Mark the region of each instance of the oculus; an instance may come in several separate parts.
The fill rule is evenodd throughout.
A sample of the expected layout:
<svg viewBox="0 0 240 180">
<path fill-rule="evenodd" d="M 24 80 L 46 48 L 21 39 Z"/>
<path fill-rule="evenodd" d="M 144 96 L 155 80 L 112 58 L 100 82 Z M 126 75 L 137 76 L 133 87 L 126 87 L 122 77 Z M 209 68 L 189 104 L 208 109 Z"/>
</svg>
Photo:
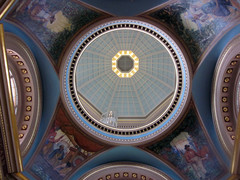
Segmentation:
<svg viewBox="0 0 240 180">
<path fill-rule="evenodd" d="M 133 76 L 138 70 L 139 68 L 139 58 L 131 51 L 119 51 L 112 59 L 112 70 L 121 78 L 129 78 Z"/>
<path fill-rule="evenodd" d="M 114 144 L 141 144 L 156 138 L 165 133 L 178 122 L 184 112 L 186 105 L 189 101 L 190 81 L 190 73 L 184 51 L 179 44 L 174 40 L 173 36 L 168 34 L 163 27 L 160 28 L 149 23 L 140 20 L 124 19 L 106 21 L 91 28 L 85 33 L 79 34 L 70 46 L 63 57 L 61 68 L 61 83 L 62 81 L 61 94 L 66 108 L 75 123 L 87 133 L 93 136 L 99 140 Z M 102 121 L 102 117 L 107 112 L 114 112 L 117 118 L 114 126 Z"/>
</svg>

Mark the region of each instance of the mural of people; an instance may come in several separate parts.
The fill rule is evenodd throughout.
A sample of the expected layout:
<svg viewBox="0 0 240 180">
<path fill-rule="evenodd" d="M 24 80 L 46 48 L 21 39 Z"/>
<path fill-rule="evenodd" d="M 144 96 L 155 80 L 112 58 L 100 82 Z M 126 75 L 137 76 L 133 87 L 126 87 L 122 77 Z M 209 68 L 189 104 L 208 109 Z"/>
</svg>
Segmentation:
<svg viewBox="0 0 240 180">
<path fill-rule="evenodd" d="M 224 0 L 211 0 L 210 2 L 206 3 L 201 7 L 202 11 L 206 14 L 212 14 L 216 16 L 226 16 L 230 15 L 231 12 L 230 11 L 228 8 L 233 8 L 233 6 L 232 6 L 230 1 Z"/>
<path fill-rule="evenodd" d="M 184 155 L 187 162 L 188 163 L 192 166 L 195 171 L 196 174 L 198 175 L 199 179 L 204 179 L 206 176 L 207 171 L 204 167 L 203 165 L 201 156 L 196 152 L 192 149 L 191 150 L 190 145 L 185 145 L 185 150 L 186 150 Z"/>
<path fill-rule="evenodd" d="M 50 54 L 52 56 L 53 60 L 57 61 L 68 40 L 77 32 L 80 28 L 89 23 L 96 18 L 101 17 L 100 13 L 94 11 L 84 6 L 77 1 L 71 0 L 53 0 L 49 1 L 45 0 L 24 0 L 17 2 L 16 9 L 12 11 L 11 15 L 8 17 L 12 18 L 11 17 L 18 21 L 21 26 L 23 26 L 32 32 L 32 33 L 42 44 Z"/>
<path fill-rule="evenodd" d="M 53 127 L 50 131 L 49 133 L 46 141 L 42 151 L 43 155 L 45 155 L 52 149 L 53 145 L 53 144 L 58 142 L 64 137 L 63 135 L 56 139 L 55 138 L 57 134 L 56 131 L 57 129 L 58 131 L 59 127 Z"/>
<path fill-rule="evenodd" d="M 62 145 L 60 145 L 59 148 L 54 150 L 49 154 L 48 158 L 49 162 L 53 165 L 51 166 L 56 166 L 59 162 L 60 161 L 63 159 L 65 154 L 64 153 L 64 146 Z"/>
<path fill-rule="evenodd" d="M 33 4 L 32 2 L 30 8 L 28 5 L 28 9 L 27 11 L 29 14 L 32 20 L 35 20 L 40 22 L 44 25 L 43 26 L 49 29 L 53 32 L 57 33 L 69 28 L 70 28 L 70 23 L 68 19 L 63 15 L 62 11 L 51 11 L 46 3 L 46 1 L 41 1 Z"/>
<path fill-rule="evenodd" d="M 54 168 L 54 170 L 58 171 L 61 176 L 65 176 L 67 173 L 71 171 L 73 167 L 77 165 L 78 164 L 74 164 L 73 162 L 79 153 L 81 153 L 79 147 L 76 149 L 71 147 L 69 152 L 62 161 L 62 163 Z M 84 160 L 84 157 L 82 156 L 80 156 L 82 161 Z"/>
<path fill-rule="evenodd" d="M 240 0 L 179 0 L 173 2 L 158 10 L 149 14 L 152 17 L 159 20 L 168 25 L 175 30 L 178 35 L 182 37 L 182 38 L 188 46 L 191 52 L 194 61 L 197 62 L 200 56 L 207 48 L 213 41 L 216 36 L 224 29 L 229 28 L 234 22 L 240 14 Z"/>
<path fill-rule="evenodd" d="M 179 127 L 166 138 L 148 147 L 149 150 L 156 154 L 157 157 L 162 158 L 170 163 L 183 174 L 187 177 L 185 179 L 193 180 L 214 179 L 220 179 L 222 173 L 226 170 L 224 167 L 217 158 L 215 152 L 214 154 L 212 150 L 202 129 L 198 122 L 197 118 L 194 111 L 190 111 Z"/>
<path fill-rule="evenodd" d="M 87 137 L 81 134 L 69 120 L 65 115 L 65 112 L 60 108 L 54 121 L 45 138 L 45 143 L 39 146 L 39 149 L 33 161 L 29 166 L 30 170 L 29 172 L 36 176 L 37 176 L 41 179 L 51 180 L 52 179 L 63 179 L 66 175 L 72 173 L 76 168 L 80 167 L 82 163 L 96 152 L 101 151 L 104 147 L 101 145 L 88 139 Z"/>
</svg>

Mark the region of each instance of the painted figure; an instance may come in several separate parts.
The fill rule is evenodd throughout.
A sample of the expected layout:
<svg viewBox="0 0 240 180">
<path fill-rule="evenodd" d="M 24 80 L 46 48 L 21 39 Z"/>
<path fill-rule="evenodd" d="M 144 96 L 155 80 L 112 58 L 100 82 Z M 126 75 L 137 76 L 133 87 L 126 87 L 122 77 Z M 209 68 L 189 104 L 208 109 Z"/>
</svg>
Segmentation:
<svg viewBox="0 0 240 180">
<path fill-rule="evenodd" d="M 49 154 L 48 159 L 50 163 L 54 167 L 59 164 L 59 163 L 64 157 L 64 146 L 62 145 L 60 145 L 59 148 L 54 150 Z"/>
<path fill-rule="evenodd" d="M 47 3 L 46 0 L 38 0 L 34 1 L 28 0 L 28 1 L 24 3 L 24 1 L 20 4 L 16 11 L 19 12 L 23 13 L 24 11 L 30 15 L 29 17 L 34 21 L 36 21 L 42 23 L 43 27 L 47 28 L 53 32 L 57 33 L 62 31 L 65 29 L 70 29 L 71 27 L 71 25 L 68 19 L 66 18 L 61 10 L 57 10 L 53 11 Z"/>
<path fill-rule="evenodd" d="M 191 164 L 191 165 L 200 179 L 204 179 L 206 176 L 207 171 L 206 170 L 203 165 L 202 160 L 203 160 L 199 154 L 192 149 L 191 150 L 190 145 L 185 145 L 185 151 L 186 149 L 184 156 L 187 162 L 187 163 Z"/>
<path fill-rule="evenodd" d="M 228 6 L 229 8 L 233 8 L 233 6 L 232 6 L 230 1 L 224 0 L 211 0 L 211 1 L 203 5 L 202 8 L 201 8 L 204 13 L 208 14 L 212 14 L 216 16 L 227 16 L 231 14 L 230 9 L 229 11 Z"/>
<path fill-rule="evenodd" d="M 62 136 L 57 139 L 55 139 L 56 134 L 57 135 L 56 131 L 60 128 L 56 127 L 53 127 L 50 131 L 49 133 L 46 141 L 42 151 L 44 156 L 48 153 L 49 153 L 49 152 L 52 148 L 54 143 L 56 143 L 60 141 L 63 137 L 64 136 Z"/>
<path fill-rule="evenodd" d="M 78 146 L 76 150 L 76 148 L 72 148 L 72 146 L 69 150 L 69 152 L 62 161 L 62 163 L 54 168 L 54 170 L 58 171 L 61 176 L 65 176 L 67 173 L 71 171 L 74 166 L 73 161 L 76 157 L 79 152 L 80 154 L 79 150 L 80 150 Z M 83 160 L 84 160 L 83 156 L 82 159 Z"/>
</svg>

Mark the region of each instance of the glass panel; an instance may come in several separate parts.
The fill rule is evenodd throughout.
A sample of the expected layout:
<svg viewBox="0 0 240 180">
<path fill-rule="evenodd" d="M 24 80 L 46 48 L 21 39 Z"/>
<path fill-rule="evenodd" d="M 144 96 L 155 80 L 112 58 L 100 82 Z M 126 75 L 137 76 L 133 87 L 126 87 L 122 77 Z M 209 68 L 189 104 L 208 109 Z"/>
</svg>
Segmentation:
<svg viewBox="0 0 240 180">
<path fill-rule="evenodd" d="M 13 101 L 15 112 L 15 114 L 17 114 L 18 100 L 18 93 L 17 88 L 16 81 L 11 71 L 12 70 L 9 70 L 10 78 L 11 87 L 12 93 Z"/>
</svg>

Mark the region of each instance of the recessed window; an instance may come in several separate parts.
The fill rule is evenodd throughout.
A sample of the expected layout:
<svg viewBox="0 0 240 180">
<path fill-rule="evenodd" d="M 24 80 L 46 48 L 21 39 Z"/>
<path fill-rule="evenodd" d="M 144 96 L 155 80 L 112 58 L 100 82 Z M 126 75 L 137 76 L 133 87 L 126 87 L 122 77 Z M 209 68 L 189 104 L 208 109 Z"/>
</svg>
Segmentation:
<svg viewBox="0 0 240 180">
<path fill-rule="evenodd" d="M 18 91 L 15 78 L 14 77 L 10 69 L 9 71 L 10 79 L 12 94 L 13 101 L 15 112 L 15 114 L 17 114 L 18 104 Z"/>
</svg>

